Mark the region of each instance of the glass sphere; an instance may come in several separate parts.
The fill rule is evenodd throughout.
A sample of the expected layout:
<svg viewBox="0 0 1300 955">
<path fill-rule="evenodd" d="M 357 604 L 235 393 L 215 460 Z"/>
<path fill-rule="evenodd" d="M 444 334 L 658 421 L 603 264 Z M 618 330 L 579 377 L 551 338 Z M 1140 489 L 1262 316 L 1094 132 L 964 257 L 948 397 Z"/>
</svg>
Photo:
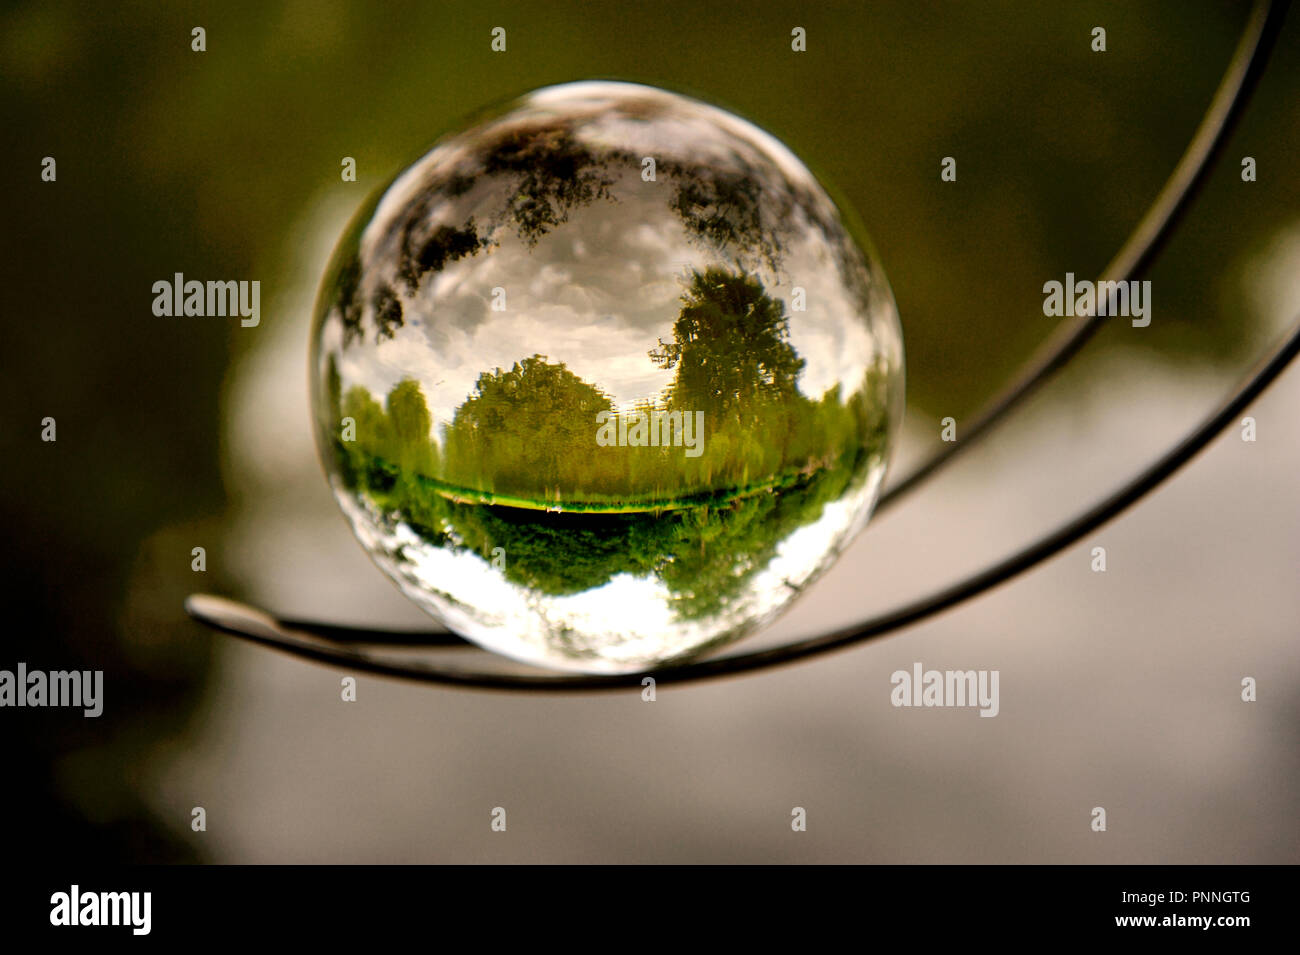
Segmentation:
<svg viewBox="0 0 1300 955">
<path fill-rule="evenodd" d="M 902 341 L 892 293 L 865 239 L 802 163 L 775 138 L 736 116 L 681 95 L 631 83 L 581 82 L 537 90 L 439 143 L 374 196 L 341 240 L 321 290 L 312 337 L 313 406 L 318 444 L 334 493 L 364 548 L 409 597 L 456 632 L 490 650 L 530 663 L 573 671 L 608 673 L 641 670 L 718 648 L 770 621 L 826 567 L 870 517 L 902 410 Z"/>
</svg>

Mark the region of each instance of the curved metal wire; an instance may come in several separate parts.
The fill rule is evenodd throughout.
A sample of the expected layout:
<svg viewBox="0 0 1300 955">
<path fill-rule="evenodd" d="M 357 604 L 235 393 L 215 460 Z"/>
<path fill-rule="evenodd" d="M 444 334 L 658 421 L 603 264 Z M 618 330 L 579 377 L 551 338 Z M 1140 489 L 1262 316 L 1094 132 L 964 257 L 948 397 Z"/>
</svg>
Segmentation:
<svg viewBox="0 0 1300 955">
<path fill-rule="evenodd" d="M 1044 560 L 1112 518 L 1160 484 L 1200 450 L 1282 371 L 1300 348 L 1300 322 L 1288 337 L 1212 416 L 1160 460 L 1097 505 L 1003 561 L 932 594 L 864 622 L 831 633 L 786 644 L 632 674 L 586 675 L 535 673 L 493 673 L 404 660 L 355 648 L 368 643 L 438 647 L 470 647 L 459 636 L 443 631 L 387 631 L 278 619 L 254 608 L 208 595 L 192 595 L 185 603 L 191 616 L 221 631 L 314 660 L 376 674 L 464 687 L 571 691 L 637 687 L 647 675 L 660 682 L 678 683 L 747 672 L 837 650 L 918 622 L 996 586 Z M 1256 84 L 1277 37 L 1288 3 L 1258 0 L 1208 110 L 1173 173 L 1123 247 L 1102 272 L 1103 280 L 1126 281 L 1142 273 L 1154 260 L 1205 177 Z M 946 444 L 883 493 L 876 510 L 895 502 L 979 438 L 1072 358 L 1101 326 L 1101 318 L 1090 314 L 1061 327 L 1031 358 L 1018 375 L 963 427 L 962 440 Z"/>
<path fill-rule="evenodd" d="M 1262 74 L 1284 19 L 1288 3 L 1257 0 L 1211 103 L 1175 169 L 1122 247 L 1102 271 L 1101 281 L 1127 281 L 1143 273 L 1155 259 L 1208 174 L 1209 168 L 1244 110 L 1245 104 Z M 876 513 L 886 509 L 959 453 L 973 445 L 1013 408 L 1026 399 L 1072 358 L 1103 325 L 1103 317 L 1084 314 L 1058 326 L 1057 330 L 1038 348 L 1013 379 L 988 401 L 971 420 L 962 422 L 957 441 L 941 444 L 925 461 L 884 490 L 876 506 Z"/>
</svg>

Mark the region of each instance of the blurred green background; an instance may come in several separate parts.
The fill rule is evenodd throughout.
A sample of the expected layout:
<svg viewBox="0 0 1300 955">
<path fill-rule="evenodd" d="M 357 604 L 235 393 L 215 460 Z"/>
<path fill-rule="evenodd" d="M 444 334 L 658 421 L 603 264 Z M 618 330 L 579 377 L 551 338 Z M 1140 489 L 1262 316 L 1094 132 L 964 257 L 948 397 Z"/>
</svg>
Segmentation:
<svg viewBox="0 0 1300 955">
<path fill-rule="evenodd" d="M 10 623 L 0 666 L 103 667 L 111 698 L 99 721 L 64 712 L 10 711 L 0 714 L 11 817 L 29 821 L 15 835 L 106 859 L 167 861 L 198 858 L 182 819 L 154 819 L 140 795 L 139 779 L 221 693 L 208 683 L 214 642 L 183 617 L 180 601 L 195 587 L 188 556 L 193 541 L 215 537 L 232 502 L 223 474 L 223 383 L 232 364 L 284 319 L 272 306 L 305 222 L 322 203 L 355 203 L 480 107 L 549 83 L 605 76 L 676 88 L 737 112 L 773 133 L 852 203 L 874 240 L 897 299 L 905 335 L 909 402 L 917 416 L 959 416 L 977 406 L 1056 325 L 1041 314 L 1044 281 L 1098 272 L 1123 241 L 1176 163 L 1218 83 L 1249 9 L 1243 2 L 1060 3 L 375 3 L 313 2 L 80 4 L 45 1 L 7 5 L 0 16 L 7 211 L 4 408 L 3 578 L 21 622 Z M 1263 321 L 1248 307 L 1251 258 L 1295 223 L 1300 209 L 1300 24 L 1291 19 L 1250 109 L 1193 210 L 1152 273 L 1155 318 L 1148 330 L 1113 324 L 1094 347 L 1147 349 L 1180 362 L 1240 366 L 1261 343 Z M 262 281 L 262 326 L 244 331 L 235 320 L 155 318 L 150 285 L 173 274 Z M 204 589 L 222 591 L 233 579 L 212 548 Z M 1241 156 L 1257 158 L 1259 182 L 1240 182 Z M 340 181 L 341 157 L 356 157 L 360 182 Z M 491 27 L 507 27 L 507 53 L 489 51 Z M 791 27 L 807 28 L 808 52 L 790 53 Z M 42 417 L 57 418 L 58 443 L 39 441 Z M 957 158 L 958 182 L 939 182 L 943 156 Z M 41 157 L 57 158 L 57 183 L 40 182 Z M 1092 53 L 1089 31 L 1105 26 L 1109 51 Z M 192 27 L 206 28 L 207 52 L 190 51 Z"/>
</svg>

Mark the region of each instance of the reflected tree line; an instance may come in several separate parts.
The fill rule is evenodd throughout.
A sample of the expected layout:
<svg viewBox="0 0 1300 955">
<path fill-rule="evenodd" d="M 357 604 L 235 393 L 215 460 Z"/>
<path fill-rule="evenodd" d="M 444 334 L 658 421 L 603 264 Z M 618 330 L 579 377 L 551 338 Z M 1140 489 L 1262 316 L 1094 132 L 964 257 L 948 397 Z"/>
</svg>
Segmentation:
<svg viewBox="0 0 1300 955">
<path fill-rule="evenodd" d="M 872 374 L 847 398 L 836 385 L 816 401 L 802 394 L 796 384 L 805 363 L 790 344 L 784 303 L 770 296 L 754 276 L 714 268 L 691 274 L 670 341 L 660 340 L 647 354 L 652 363 L 675 374 L 660 398 L 619 411 L 606 393 L 572 373 L 565 365 L 537 354 L 479 375 L 473 390 L 435 438 L 425 396 L 416 380 L 404 379 L 381 401 L 360 385 L 344 390 L 333 355 L 326 369 L 331 421 L 353 423 L 332 436 L 345 475 L 360 476 L 375 468 L 411 474 L 441 486 L 446 496 L 468 491 L 514 501 L 520 506 L 558 505 L 595 510 L 673 506 L 696 495 L 766 486 L 786 475 L 828 467 L 882 429 L 885 403 Z M 657 413 L 678 421 L 693 415 L 703 423 L 695 455 L 678 443 L 603 446 L 597 438 L 602 412 L 633 418 L 639 414 L 653 427 Z"/>
<path fill-rule="evenodd" d="M 602 585 L 618 573 L 655 574 L 670 588 L 677 612 L 685 619 L 719 613 L 770 560 L 782 538 L 819 517 L 825 504 L 842 496 L 883 458 L 887 436 L 885 370 L 868 372 L 860 388 L 846 397 L 837 385 L 816 401 L 800 393 L 796 380 L 805 363 L 790 344 L 785 306 L 749 274 L 712 269 L 690 275 L 670 342 L 661 340 L 648 353 L 649 360 L 675 374 L 662 395 L 634 411 L 703 412 L 702 454 L 690 458 L 680 446 L 602 446 L 597 443 L 597 414 L 615 410 L 609 396 L 559 363 L 537 354 L 482 375 L 436 439 L 425 396 L 414 380 L 400 381 L 381 402 L 360 385 L 344 390 L 334 357 L 328 362 L 326 387 L 335 430 L 330 439 L 342 483 L 436 546 L 468 549 L 486 557 L 502 546 L 507 555 L 504 573 L 513 583 L 554 596 L 577 593 Z"/>
</svg>

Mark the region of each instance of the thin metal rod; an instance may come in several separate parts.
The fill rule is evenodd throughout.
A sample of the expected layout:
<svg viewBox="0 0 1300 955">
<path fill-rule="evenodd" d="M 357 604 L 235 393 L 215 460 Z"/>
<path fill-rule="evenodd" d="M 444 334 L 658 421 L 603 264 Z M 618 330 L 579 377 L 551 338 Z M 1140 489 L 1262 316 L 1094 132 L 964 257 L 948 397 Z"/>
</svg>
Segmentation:
<svg viewBox="0 0 1300 955">
<path fill-rule="evenodd" d="M 426 628 L 397 630 L 385 629 L 368 629 L 339 624 L 328 624 L 312 620 L 278 618 L 278 622 L 282 627 L 310 634 L 316 637 L 338 643 L 377 644 L 392 646 L 412 646 L 424 648 L 435 647 L 457 649 L 465 649 L 475 647 L 462 637 L 449 631 Z"/>
<path fill-rule="evenodd" d="M 1101 281 L 1128 281 L 1144 273 L 1161 250 L 1208 174 L 1209 167 L 1243 112 L 1248 99 L 1264 69 L 1284 19 L 1288 3 L 1257 0 L 1229 64 L 1208 109 L 1171 176 L 1118 253 L 1103 270 Z M 973 445 L 1018 404 L 1027 398 L 1070 360 L 1104 324 L 1105 316 L 1089 315 L 1064 323 L 1039 347 L 1014 378 L 968 420 L 961 422 L 956 441 L 942 443 L 927 459 L 885 489 L 876 505 L 877 514 L 891 506 L 959 453 Z"/>
</svg>

